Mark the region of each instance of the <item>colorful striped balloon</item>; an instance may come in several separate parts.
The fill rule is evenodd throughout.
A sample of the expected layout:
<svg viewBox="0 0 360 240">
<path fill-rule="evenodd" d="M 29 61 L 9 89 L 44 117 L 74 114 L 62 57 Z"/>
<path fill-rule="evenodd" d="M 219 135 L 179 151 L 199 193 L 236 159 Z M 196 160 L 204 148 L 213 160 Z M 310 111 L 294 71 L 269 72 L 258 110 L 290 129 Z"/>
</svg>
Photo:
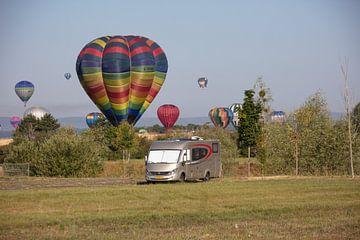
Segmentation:
<svg viewBox="0 0 360 240">
<path fill-rule="evenodd" d="M 127 120 L 131 124 L 135 125 L 157 95 L 165 79 L 168 67 L 166 55 L 159 45 L 153 41 L 147 38 L 139 36 L 106 36 L 94 40 L 85 46 L 79 54 L 76 65 L 77 74 L 81 84 L 88 95 L 110 122 L 114 126 L 119 125 L 121 121 Z"/>
<path fill-rule="evenodd" d="M 92 113 L 87 114 L 86 118 L 86 122 L 89 128 L 93 128 L 94 127 L 98 124 L 99 120 L 104 119 L 104 115 L 101 113 L 96 112 L 92 112 Z"/>
<path fill-rule="evenodd" d="M 24 102 L 24 106 L 26 106 L 27 101 L 30 99 L 33 94 L 34 90 L 34 86 L 31 82 L 27 81 L 19 81 L 15 86 L 15 91 L 19 98 Z"/>
<path fill-rule="evenodd" d="M 233 119 L 233 115 L 232 111 L 228 108 L 218 107 L 220 108 L 214 108 L 210 110 L 209 115 L 209 116 L 215 127 L 219 127 L 226 128 L 232 120 Z"/>
<path fill-rule="evenodd" d="M 174 105 L 170 104 L 164 104 L 157 109 L 157 114 L 160 121 L 164 126 L 166 130 L 167 130 L 173 126 L 177 120 L 179 116 L 180 112 L 178 107 Z"/>
</svg>

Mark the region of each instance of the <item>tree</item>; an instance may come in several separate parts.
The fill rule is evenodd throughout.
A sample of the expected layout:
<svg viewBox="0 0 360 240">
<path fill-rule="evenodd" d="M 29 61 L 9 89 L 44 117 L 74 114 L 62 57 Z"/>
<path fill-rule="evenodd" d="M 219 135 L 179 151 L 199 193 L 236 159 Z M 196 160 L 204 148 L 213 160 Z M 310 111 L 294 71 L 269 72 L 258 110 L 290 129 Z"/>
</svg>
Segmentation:
<svg viewBox="0 0 360 240">
<path fill-rule="evenodd" d="M 250 175 L 250 162 L 251 148 L 257 146 L 257 140 L 259 139 L 261 131 L 261 127 L 259 121 L 262 110 L 261 104 L 259 102 L 255 102 L 254 98 L 255 90 L 245 90 L 245 96 L 242 108 L 239 112 L 238 142 L 238 148 L 240 149 L 240 153 L 245 154 L 247 148 L 248 164 L 248 175 Z"/>
<path fill-rule="evenodd" d="M 256 97 L 256 105 L 257 105 L 262 108 L 261 109 L 260 117 L 259 121 L 260 127 L 260 133 L 258 136 L 256 146 L 257 158 L 261 164 L 262 173 L 264 173 L 266 162 L 267 156 L 265 144 L 266 136 L 266 129 L 264 126 L 267 118 L 268 118 L 270 110 L 270 104 L 269 104 L 272 99 L 271 93 L 269 88 L 266 87 L 266 85 L 262 79 L 262 75 L 261 77 L 258 77 L 256 81 L 254 86 L 254 90 L 257 96 Z"/>
<path fill-rule="evenodd" d="M 360 132 L 360 101 L 354 108 L 352 112 L 352 122 L 354 126 L 355 130 L 355 132 L 359 134 Z"/>
<path fill-rule="evenodd" d="M 61 128 L 54 133 L 47 139 L 43 141 L 34 141 L 29 139 L 25 139 L 17 144 L 12 146 L 8 154 L 5 159 L 6 162 L 17 163 L 30 163 L 30 167 L 31 175 L 42 176 L 76 177 L 86 177 L 95 176 L 102 170 L 102 149 L 98 144 L 86 135 L 77 135 L 73 129 L 67 129 Z"/>
<path fill-rule="evenodd" d="M 354 174 L 353 155 L 353 135 L 351 119 L 351 109 L 350 94 L 348 86 L 348 60 L 346 57 L 345 60 L 343 64 L 341 64 L 341 71 L 343 76 L 344 84 L 344 99 L 346 115 L 348 131 L 349 149 L 350 165 L 352 178 L 354 178 Z"/>
<path fill-rule="evenodd" d="M 118 156 L 122 155 L 122 159 L 125 160 L 125 159 L 129 160 L 131 151 L 135 146 L 135 132 L 133 128 L 128 122 L 124 121 L 118 126 L 116 127 L 110 127 L 106 132 L 105 138 L 106 137 L 109 148 Z"/>
<path fill-rule="evenodd" d="M 294 149 L 298 151 L 299 171 L 302 170 L 303 174 L 322 174 L 328 172 L 328 166 L 330 159 L 332 159 L 331 155 L 333 143 L 332 133 L 333 129 L 329 111 L 327 107 L 327 102 L 320 92 L 318 92 L 308 98 L 304 105 L 302 106 L 294 112 L 294 116 L 289 118 L 289 124 L 292 126 L 297 139 L 295 143 L 297 144 Z"/>
<path fill-rule="evenodd" d="M 20 123 L 18 128 L 16 130 L 14 136 L 14 144 L 17 144 L 19 142 L 23 141 L 25 139 L 39 141 L 43 141 L 53 134 L 58 128 L 59 130 L 60 125 L 58 122 L 51 114 L 47 113 L 41 119 L 37 119 L 35 116 L 31 115 L 26 116 Z"/>
</svg>

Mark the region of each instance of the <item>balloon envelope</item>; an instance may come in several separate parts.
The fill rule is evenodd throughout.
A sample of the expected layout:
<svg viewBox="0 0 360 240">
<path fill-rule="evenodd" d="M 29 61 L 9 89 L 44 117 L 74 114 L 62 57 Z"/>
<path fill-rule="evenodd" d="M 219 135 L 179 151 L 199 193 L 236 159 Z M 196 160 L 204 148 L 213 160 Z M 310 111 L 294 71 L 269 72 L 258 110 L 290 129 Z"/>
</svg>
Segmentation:
<svg viewBox="0 0 360 240">
<path fill-rule="evenodd" d="M 198 83 L 200 88 L 206 88 L 207 87 L 208 79 L 206 77 L 202 77 L 198 79 Z"/>
<path fill-rule="evenodd" d="M 89 128 L 91 128 L 95 127 L 98 123 L 100 119 L 104 119 L 104 115 L 101 113 L 97 112 L 93 112 L 88 114 L 87 114 L 86 118 L 86 122 Z"/>
<path fill-rule="evenodd" d="M 38 106 L 33 106 L 35 107 L 31 107 L 27 109 L 24 113 L 24 117 L 28 116 L 29 115 L 33 115 L 36 119 L 40 119 L 44 117 L 45 114 L 49 114 L 50 112 L 46 109 L 42 107 Z"/>
<path fill-rule="evenodd" d="M 285 112 L 281 111 L 273 111 L 270 116 L 272 124 L 273 123 L 281 123 L 281 124 L 285 122 Z"/>
<path fill-rule="evenodd" d="M 180 113 L 179 109 L 177 106 L 170 104 L 166 104 L 161 106 L 157 109 L 157 114 L 160 121 L 164 126 L 167 129 L 171 128 L 174 125 L 178 118 Z"/>
<path fill-rule="evenodd" d="M 242 109 L 242 105 L 239 103 L 234 103 L 230 105 L 229 108 L 232 112 L 233 114 L 233 118 L 231 122 L 234 127 L 234 128 L 238 128 L 239 124 L 239 109 L 240 111 Z"/>
<path fill-rule="evenodd" d="M 71 74 L 69 73 L 65 73 L 64 76 L 68 81 L 71 77 Z"/>
<path fill-rule="evenodd" d="M 226 128 L 232 120 L 233 118 L 233 114 L 231 110 L 228 108 L 221 107 L 217 108 L 214 108 L 209 111 L 209 116 L 215 127 L 219 127 Z"/>
<path fill-rule="evenodd" d="M 14 117 L 11 117 L 10 121 L 11 125 L 15 128 L 17 128 L 20 122 L 21 122 L 21 118 L 17 116 L 12 116 Z"/>
<path fill-rule="evenodd" d="M 30 99 L 33 94 L 34 90 L 34 86 L 31 82 L 27 81 L 19 81 L 15 86 L 15 91 L 19 98 L 24 102 L 24 106 L 26 106 L 27 101 Z"/>
<path fill-rule="evenodd" d="M 127 121 L 131 124 L 135 125 L 157 95 L 165 79 L 168 67 L 166 55 L 159 45 L 153 41 L 147 38 L 139 36 L 106 36 L 94 40 L 85 46 L 81 51 L 78 57 L 76 65 L 77 74 L 81 84 L 88 95 L 106 117 L 112 125 L 117 126 L 122 121 Z"/>
</svg>

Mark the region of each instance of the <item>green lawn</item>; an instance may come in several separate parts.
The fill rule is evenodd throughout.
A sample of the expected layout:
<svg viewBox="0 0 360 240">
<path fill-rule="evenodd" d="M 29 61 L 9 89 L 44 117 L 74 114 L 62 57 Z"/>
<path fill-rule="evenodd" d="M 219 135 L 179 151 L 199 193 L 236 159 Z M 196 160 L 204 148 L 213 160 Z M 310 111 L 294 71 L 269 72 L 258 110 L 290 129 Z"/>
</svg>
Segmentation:
<svg viewBox="0 0 360 240">
<path fill-rule="evenodd" d="M 207 182 L 189 183 L 137 185 L 123 185 L 106 187 L 33 189 L 29 190 L 0 190 L 0 239 L 166 239 L 360 239 L 360 179 L 334 178 L 298 178 L 263 180 L 243 180 L 231 178 L 224 178 Z"/>
</svg>

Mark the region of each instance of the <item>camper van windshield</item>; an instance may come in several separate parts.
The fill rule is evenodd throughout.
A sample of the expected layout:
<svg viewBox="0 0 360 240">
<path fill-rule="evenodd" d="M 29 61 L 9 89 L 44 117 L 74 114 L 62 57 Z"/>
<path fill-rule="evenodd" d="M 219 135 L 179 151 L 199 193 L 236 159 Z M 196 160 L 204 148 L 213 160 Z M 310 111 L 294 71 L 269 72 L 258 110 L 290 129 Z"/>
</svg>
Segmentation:
<svg viewBox="0 0 360 240">
<path fill-rule="evenodd" d="M 181 150 L 152 150 L 149 152 L 148 161 L 150 163 L 177 163 Z"/>
</svg>

